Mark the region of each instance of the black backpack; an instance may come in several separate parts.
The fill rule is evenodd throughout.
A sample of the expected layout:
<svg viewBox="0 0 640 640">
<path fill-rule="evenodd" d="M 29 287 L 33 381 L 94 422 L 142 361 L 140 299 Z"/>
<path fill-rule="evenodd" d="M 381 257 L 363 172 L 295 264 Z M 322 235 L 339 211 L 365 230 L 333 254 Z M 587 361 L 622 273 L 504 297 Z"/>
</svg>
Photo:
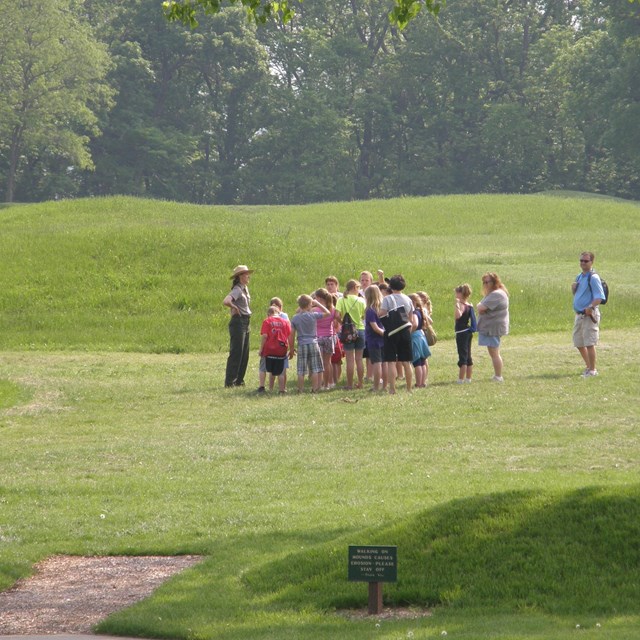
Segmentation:
<svg viewBox="0 0 640 640">
<path fill-rule="evenodd" d="M 604 299 L 599 304 L 604 305 L 608 302 L 609 296 L 609 288 L 607 282 L 601 278 L 601 283 L 604 293 Z M 591 277 L 593 272 L 589 272 L 588 279 L 588 286 L 591 292 L 593 298 L 593 293 L 591 285 Z"/>
<path fill-rule="evenodd" d="M 357 328 L 353 320 L 347 311 L 342 321 L 342 325 L 339 336 L 342 343 L 345 344 L 349 344 L 357 342 L 358 337 L 358 333 Z"/>
<path fill-rule="evenodd" d="M 358 338 L 358 330 L 349 312 L 346 312 L 342 320 L 342 326 L 339 335 L 340 341 L 344 344 L 349 344 L 357 342 Z M 357 300 L 351 305 L 351 310 L 354 310 Z"/>
<path fill-rule="evenodd" d="M 600 281 L 602 284 L 602 289 L 604 292 L 604 300 L 599 304 L 606 304 L 609 300 L 609 285 L 600 277 Z M 587 283 L 589 286 L 589 292 L 590 290 L 593 297 L 593 290 L 591 287 L 591 270 L 587 279 Z"/>
</svg>

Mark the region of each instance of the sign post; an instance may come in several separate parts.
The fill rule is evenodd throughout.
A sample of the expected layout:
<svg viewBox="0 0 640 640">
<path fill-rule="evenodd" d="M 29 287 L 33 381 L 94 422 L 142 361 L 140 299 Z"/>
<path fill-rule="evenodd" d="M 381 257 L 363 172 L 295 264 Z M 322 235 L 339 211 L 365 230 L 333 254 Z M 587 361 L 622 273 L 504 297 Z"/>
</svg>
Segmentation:
<svg viewBox="0 0 640 640">
<path fill-rule="evenodd" d="M 382 586 L 383 582 L 397 582 L 397 546 L 350 545 L 348 557 L 348 577 L 349 581 L 369 582 L 368 613 L 373 615 L 382 613 L 383 607 Z"/>
</svg>

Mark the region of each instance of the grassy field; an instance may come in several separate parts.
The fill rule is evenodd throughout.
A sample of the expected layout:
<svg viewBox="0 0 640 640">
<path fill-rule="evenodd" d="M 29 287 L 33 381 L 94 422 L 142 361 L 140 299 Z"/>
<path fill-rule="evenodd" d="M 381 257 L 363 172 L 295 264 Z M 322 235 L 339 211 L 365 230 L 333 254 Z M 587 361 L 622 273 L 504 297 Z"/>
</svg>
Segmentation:
<svg viewBox="0 0 640 640">
<path fill-rule="evenodd" d="M 566 330 L 570 306 L 569 286 L 579 270 L 578 253 L 589 249 L 597 254 L 596 266 L 613 288 L 607 315 L 607 327 L 638 326 L 640 285 L 635 275 L 640 234 L 640 209 L 636 203 L 609 199 L 535 195 L 531 196 L 457 196 L 284 207 L 204 207 L 122 198 L 69 201 L 0 209 L 0 350 L 88 350 L 193 353 L 225 352 L 227 345 L 227 315 L 220 302 L 229 290 L 229 276 L 235 264 L 248 264 L 255 269 L 251 288 L 254 310 L 261 321 L 270 297 L 278 294 L 291 312 L 297 296 L 321 286 L 326 275 L 334 273 L 342 284 L 365 269 L 405 274 L 409 291 L 428 290 L 435 304 L 435 320 L 443 335 L 452 335 L 452 288 L 467 280 L 479 295 L 481 274 L 490 269 L 499 273 L 510 290 L 514 335 Z"/>
<path fill-rule="evenodd" d="M 638 416 L 640 333 L 634 276 L 640 221 L 638 205 L 613 200 L 542 196 L 456 197 L 289 208 L 209 208 L 122 199 L 31 205 L 0 210 L 0 589 L 30 572 L 35 561 L 52 554 L 204 554 L 206 561 L 167 583 L 150 599 L 110 618 L 99 630 L 123 635 L 228 640 L 278 639 L 399 638 L 529 639 L 602 638 L 637 640 L 640 623 L 640 457 Z M 316 287 L 329 272 L 344 281 L 364 268 L 405 273 L 411 289 L 426 288 L 434 299 L 440 339 L 431 361 L 430 387 L 391 398 L 356 392 L 258 397 L 249 391 L 223 389 L 227 319 L 220 306 L 232 267 L 241 261 L 256 268 L 251 290 L 256 312 L 276 293 L 292 311 L 296 294 Z M 505 384 L 491 384 L 489 356 L 475 347 L 476 379 L 472 385 L 457 386 L 450 289 L 465 279 L 476 286 L 486 269 L 499 271 L 512 293 L 513 334 L 504 340 Z M 598 379 L 580 379 L 581 361 L 570 343 L 571 312 L 567 289 L 576 272 L 579 251 L 593 249 L 613 295 L 604 315 Z M 385 602 L 431 615 L 381 620 L 347 614 L 367 606 L 366 585 L 345 580 L 348 544 L 398 544 L 399 581 L 385 586 Z M 349 235 L 341 231 L 347 215 L 354 217 Z M 250 379 L 257 379 L 257 357 L 252 357 Z"/>
</svg>

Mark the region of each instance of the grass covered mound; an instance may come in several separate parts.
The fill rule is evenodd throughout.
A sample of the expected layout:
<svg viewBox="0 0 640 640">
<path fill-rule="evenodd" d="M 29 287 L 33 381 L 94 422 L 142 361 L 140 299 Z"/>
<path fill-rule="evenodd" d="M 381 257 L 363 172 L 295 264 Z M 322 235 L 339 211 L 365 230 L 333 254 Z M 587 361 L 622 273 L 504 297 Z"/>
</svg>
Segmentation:
<svg viewBox="0 0 640 640">
<path fill-rule="evenodd" d="M 120 197 L 42 203 L 0 209 L 0 349 L 89 350 L 184 353 L 226 351 L 228 312 L 220 303 L 230 288 L 230 273 L 236 264 L 247 264 L 255 271 L 251 283 L 255 346 L 270 298 L 278 295 L 291 315 L 297 296 L 323 285 L 326 275 L 337 275 L 342 287 L 363 270 L 403 273 L 410 291 L 426 290 L 433 300 L 435 323 L 441 339 L 453 338 L 452 302 L 454 286 L 468 281 L 474 290 L 473 302 L 480 300 L 480 278 L 485 271 L 497 271 L 511 293 L 512 332 L 519 335 L 564 330 L 571 311 L 570 285 L 579 270 L 578 253 L 589 249 L 597 254 L 595 266 L 611 285 L 611 301 L 607 306 L 607 328 L 638 325 L 636 248 L 640 243 L 640 217 L 637 203 L 608 198 L 490 195 L 467 195 L 278 207 L 244 207 L 200 206 Z"/>
<path fill-rule="evenodd" d="M 409 517 L 394 527 L 363 531 L 356 539 L 342 539 L 309 551 L 290 556 L 247 573 L 244 578 L 247 587 L 257 595 L 266 596 L 273 607 L 320 608 L 326 610 L 365 607 L 367 600 L 366 584 L 346 582 L 346 551 L 348 543 L 398 545 L 398 583 L 384 585 L 385 604 L 391 606 L 443 606 L 500 610 L 535 610 L 550 614 L 591 614 L 606 615 L 640 613 L 640 579 L 638 573 L 640 558 L 640 485 L 627 487 L 587 488 L 562 494 L 542 492 L 514 492 L 471 497 L 454 501 Z"/>
</svg>

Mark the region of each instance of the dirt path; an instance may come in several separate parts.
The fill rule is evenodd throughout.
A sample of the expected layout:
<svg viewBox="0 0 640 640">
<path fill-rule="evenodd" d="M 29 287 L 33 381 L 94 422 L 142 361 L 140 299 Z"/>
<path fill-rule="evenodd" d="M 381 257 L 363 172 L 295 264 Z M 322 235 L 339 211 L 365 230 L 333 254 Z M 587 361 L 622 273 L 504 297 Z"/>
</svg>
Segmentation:
<svg viewBox="0 0 640 640">
<path fill-rule="evenodd" d="M 202 558 L 198 556 L 92 557 L 55 556 L 39 563 L 33 576 L 19 582 L 8 591 L 0 593 L 0 635 L 50 634 L 61 633 L 90 633 L 92 627 L 112 613 L 147 597 L 166 580 L 175 574 L 199 562 Z"/>
</svg>

